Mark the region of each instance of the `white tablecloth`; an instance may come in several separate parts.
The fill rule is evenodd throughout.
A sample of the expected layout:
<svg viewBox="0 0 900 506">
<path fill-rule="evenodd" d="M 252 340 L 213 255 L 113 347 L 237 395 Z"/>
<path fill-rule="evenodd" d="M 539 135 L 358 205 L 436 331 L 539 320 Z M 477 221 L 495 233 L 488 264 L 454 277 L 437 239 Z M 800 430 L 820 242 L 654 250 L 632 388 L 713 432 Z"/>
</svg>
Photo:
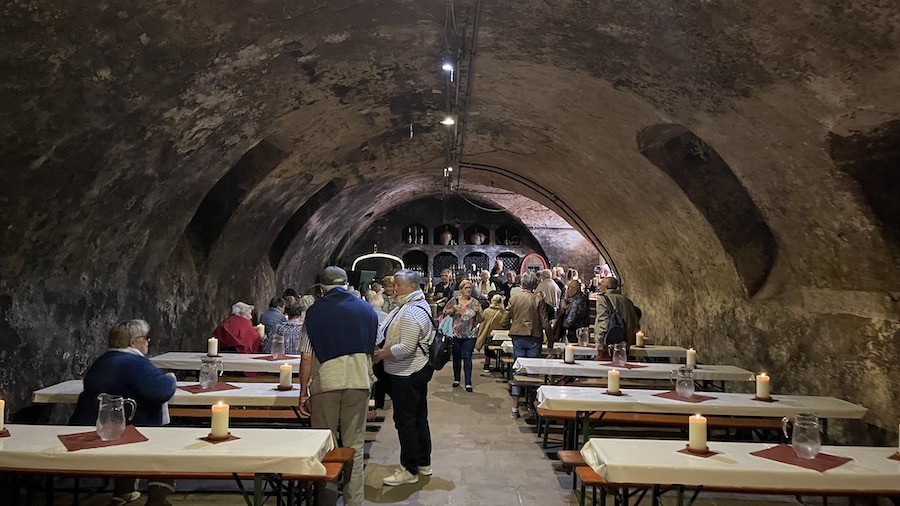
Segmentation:
<svg viewBox="0 0 900 506">
<path fill-rule="evenodd" d="M 249 354 L 223 353 L 220 359 L 226 372 L 232 371 L 241 372 L 259 372 L 278 373 L 280 364 L 291 364 L 295 374 L 299 371 L 300 359 L 273 361 L 254 359 L 253 357 L 267 356 L 263 354 Z M 201 358 L 207 356 L 203 352 L 169 352 L 150 358 L 151 362 L 159 368 L 170 370 L 184 370 L 199 371 L 201 363 Z"/>
<path fill-rule="evenodd" d="M 299 387 L 295 386 L 295 390 L 281 391 L 276 390 L 277 383 L 247 383 L 227 382 L 240 388 L 239 389 L 193 394 L 179 388 L 169 402 L 169 406 L 209 406 L 216 403 L 220 400 L 232 406 L 273 407 L 290 407 L 297 406 L 299 399 Z M 33 392 L 33 403 L 53 403 L 74 404 L 83 389 L 82 380 L 70 380 Z M 177 386 L 196 385 L 198 382 L 191 382 L 179 381 Z"/>
<path fill-rule="evenodd" d="M 575 364 L 566 364 L 559 358 L 544 359 L 540 358 L 518 358 L 514 365 L 514 370 L 520 373 L 555 376 L 582 377 L 606 377 L 609 370 L 616 369 L 620 371 L 620 378 L 628 379 L 667 380 L 672 378 L 672 371 L 675 365 L 662 363 L 641 363 L 645 367 L 633 369 L 617 368 L 602 365 L 594 360 L 576 360 Z M 729 365 L 703 365 L 694 371 L 694 378 L 701 381 L 705 380 L 718 381 L 755 381 L 754 374 L 750 371 Z"/>
<path fill-rule="evenodd" d="M 137 429 L 149 440 L 144 442 L 69 452 L 56 436 L 91 431 L 96 427 L 14 425 L 6 425 L 12 435 L 0 439 L 0 469 L 29 470 L 78 471 L 88 473 L 145 472 L 170 473 L 174 476 L 195 473 L 274 473 L 317 476 L 326 474 L 321 461 L 324 455 L 334 447 L 331 431 L 322 429 L 301 429 L 293 430 L 232 428 L 231 433 L 241 439 L 218 444 L 212 444 L 198 439 L 209 434 L 209 428 L 141 427 Z"/>
<path fill-rule="evenodd" d="M 692 486 L 724 487 L 749 491 L 785 490 L 788 494 L 791 490 L 840 491 L 900 491 L 900 462 L 886 458 L 897 451 L 896 447 L 823 446 L 821 451 L 834 455 L 853 458 L 854 460 L 823 473 L 750 455 L 750 453 L 775 446 L 763 443 L 709 442 L 709 449 L 723 453 L 707 458 L 703 458 L 677 453 L 687 442 L 682 440 L 646 440 L 591 438 L 581 451 L 585 460 L 599 475 L 611 484 L 676 484 Z"/>
<path fill-rule="evenodd" d="M 795 415 L 801 413 L 815 413 L 824 418 L 861 419 L 867 411 L 865 407 L 832 397 L 784 395 L 775 395 L 776 402 L 763 402 L 752 400 L 753 394 L 737 393 L 703 392 L 698 393 L 717 398 L 703 402 L 693 403 L 657 397 L 653 396 L 666 390 L 632 389 L 622 389 L 623 396 L 605 395 L 605 389 L 584 387 L 543 385 L 537 389 L 537 401 L 542 409 L 557 410 L 659 413 L 691 415 L 697 413 L 712 415 L 764 417 L 779 417 Z"/>
<path fill-rule="evenodd" d="M 685 359 L 686 351 L 684 348 L 677 346 L 657 346 L 650 345 L 641 348 L 633 347 L 629 347 L 629 356 L 636 358 L 665 358 L 676 361 Z M 597 349 L 592 346 L 579 346 L 575 345 L 574 352 L 576 357 L 595 357 L 597 353 Z M 501 352 L 508 354 L 513 354 L 513 346 L 511 341 L 503 341 L 501 345 Z M 558 342 L 554 344 L 554 348 L 560 350 L 564 350 L 568 343 Z M 542 345 L 542 353 L 546 354 L 548 349 L 546 345 Z"/>
<path fill-rule="evenodd" d="M 509 341 L 512 339 L 509 335 L 509 330 L 493 330 L 491 333 L 491 340 L 496 342 L 499 341 Z"/>
</svg>

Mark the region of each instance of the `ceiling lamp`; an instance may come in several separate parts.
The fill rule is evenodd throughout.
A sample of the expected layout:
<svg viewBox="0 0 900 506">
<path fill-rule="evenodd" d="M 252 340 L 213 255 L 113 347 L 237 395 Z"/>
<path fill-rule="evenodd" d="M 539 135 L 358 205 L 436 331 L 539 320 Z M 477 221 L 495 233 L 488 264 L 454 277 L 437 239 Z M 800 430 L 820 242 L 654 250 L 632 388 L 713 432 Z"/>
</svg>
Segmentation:
<svg viewBox="0 0 900 506">
<path fill-rule="evenodd" d="M 453 117 L 449 116 L 446 116 L 441 122 L 441 124 L 445 125 L 450 126 L 454 125 L 456 122 Z"/>
</svg>

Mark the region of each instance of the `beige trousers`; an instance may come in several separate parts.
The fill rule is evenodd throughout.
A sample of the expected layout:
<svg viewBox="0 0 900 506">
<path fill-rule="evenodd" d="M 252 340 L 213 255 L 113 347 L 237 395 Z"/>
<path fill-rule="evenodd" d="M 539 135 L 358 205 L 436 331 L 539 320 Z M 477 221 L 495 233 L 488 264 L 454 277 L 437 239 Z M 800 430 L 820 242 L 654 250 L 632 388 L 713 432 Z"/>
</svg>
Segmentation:
<svg viewBox="0 0 900 506">
<path fill-rule="evenodd" d="M 356 389 L 347 389 L 325 392 L 310 397 L 311 421 L 312 428 L 327 428 L 331 430 L 336 440 L 344 447 L 350 447 L 355 450 L 351 473 L 345 470 L 343 487 L 344 493 L 344 503 L 348 506 L 358 506 L 362 504 L 364 496 L 364 443 L 366 418 L 370 390 Z M 329 484 L 319 491 L 319 504 L 332 505 L 337 501 L 337 488 L 335 484 Z"/>
</svg>

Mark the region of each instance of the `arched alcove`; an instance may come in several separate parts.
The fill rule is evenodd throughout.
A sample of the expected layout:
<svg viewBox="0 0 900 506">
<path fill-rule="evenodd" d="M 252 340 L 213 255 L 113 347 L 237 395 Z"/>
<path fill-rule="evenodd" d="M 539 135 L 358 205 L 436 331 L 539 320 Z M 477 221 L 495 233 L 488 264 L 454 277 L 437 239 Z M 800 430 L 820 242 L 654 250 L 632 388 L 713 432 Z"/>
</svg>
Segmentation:
<svg viewBox="0 0 900 506">
<path fill-rule="evenodd" d="M 442 270 L 447 269 L 456 270 L 460 264 L 459 259 L 456 255 L 448 252 L 437 253 L 432 262 L 432 269 L 433 275 L 438 275 Z"/>
</svg>

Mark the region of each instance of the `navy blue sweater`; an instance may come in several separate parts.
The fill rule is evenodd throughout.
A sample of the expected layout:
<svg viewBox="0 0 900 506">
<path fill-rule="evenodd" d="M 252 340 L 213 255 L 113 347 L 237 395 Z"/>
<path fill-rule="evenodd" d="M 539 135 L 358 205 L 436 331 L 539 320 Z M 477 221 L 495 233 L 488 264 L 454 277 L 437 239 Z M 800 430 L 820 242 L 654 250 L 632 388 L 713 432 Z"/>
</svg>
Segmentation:
<svg viewBox="0 0 900 506">
<path fill-rule="evenodd" d="M 69 421 L 69 425 L 95 425 L 99 407 L 98 395 L 102 393 L 121 396 L 136 400 L 137 408 L 132 423 L 137 426 L 158 426 L 162 424 L 162 405 L 174 395 L 176 388 L 176 381 L 154 366 L 148 358 L 127 352 L 115 351 L 108 351 L 94 361 L 85 374 L 83 391 L 80 395 L 74 412 Z M 126 407 L 126 413 L 131 412 Z"/>
<path fill-rule="evenodd" d="M 374 352 L 375 340 L 378 327 L 378 317 L 370 305 L 342 288 L 334 288 L 328 292 L 308 309 L 305 322 L 312 347 L 317 359 L 322 363 L 340 356 L 362 353 L 372 354 Z"/>
</svg>

